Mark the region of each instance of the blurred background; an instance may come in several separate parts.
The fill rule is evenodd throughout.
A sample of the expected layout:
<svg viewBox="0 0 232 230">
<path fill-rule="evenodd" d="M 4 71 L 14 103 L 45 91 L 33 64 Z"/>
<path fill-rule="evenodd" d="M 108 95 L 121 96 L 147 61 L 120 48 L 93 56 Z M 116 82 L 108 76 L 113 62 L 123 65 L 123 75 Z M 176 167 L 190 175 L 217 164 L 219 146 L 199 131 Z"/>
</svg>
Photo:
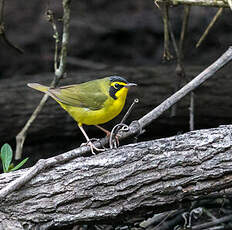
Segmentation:
<svg viewBox="0 0 232 230">
<path fill-rule="evenodd" d="M 174 92 L 177 78 L 175 74 L 176 58 L 168 62 L 163 60 L 163 23 L 161 13 L 153 1 L 133 0 L 120 0 L 116 1 L 108 0 L 87 0 L 85 1 L 72 1 L 70 29 L 70 38 L 67 63 L 67 77 L 61 81 L 59 85 L 64 85 L 82 82 L 111 75 L 120 75 L 133 82 L 138 83 L 138 87 L 131 90 L 126 107 L 118 118 L 103 127 L 110 129 L 119 121 L 134 98 L 139 98 L 140 102 L 135 108 L 127 122 L 129 124 L 132 120 L 140 118 L 159 104 Z M 53 10 L 60 35 L 62 27 L 62 8 L 61 1 L 36 0 L 27 2 L 20 0 L 11 0 L 10 2 L 6 1 L 3 20 L 7 37 L 11 43 L 23 50 L 22 55 L 7 45 L 1 37 L 0 42 L 0 138 L 0 146 L 6 142 L 15 147 L 15 137 L 36 107 L 43 95 L 27 87 L 27 82 L 37 82 L 48 85 L 53 79 L 54 51 L 54 42 L 52 25 L 46 20 L 46 10 Z M 218 10 L 217 8 L 197 7 L 191 7 L 188 30 L 184 45 L 184 62 L 187 78 L 190 79 L 196 76 L 226 51 L 231 44 L 232 31 L 231 26 L 231 13 L 230 9 L 225 9 L 200 47 L 194 48 L 202 34 Z M 77 147 L 85 140 L 75 122 L 50 98 L 42 111 L 29 130 L 25 144 L 23 157 L 30 156 L 27 166 L 32 165 L 40 158 L 45 158 L 59 154 Z M 229 64 L 202 86 L 195 91 L 195 129 L 215 127 L 224 124 L 230 124 L 232 112 L 231 87 L 231 64 Z M 147 128 L 145 133 L 139 137 L 138 141 L 144 141 L 178 134 L 189 130 L 189 97 L 187 96 L 178 104 L 176 116 L 170 116 L 170 110 L 164 114 Z M 179 39 L 183 15 L 183 6 L 170 8 L 170 18 L 175 36 Z M 104 133 L 99 132 L 95 127 L 87 127 L 86 130 L 90 137 L 103 137 Z M 175 52 L 171 47 L 171 52 L 175 58 Z M 122 143 L 135 141 L 131 139 Z"/>
</svg>

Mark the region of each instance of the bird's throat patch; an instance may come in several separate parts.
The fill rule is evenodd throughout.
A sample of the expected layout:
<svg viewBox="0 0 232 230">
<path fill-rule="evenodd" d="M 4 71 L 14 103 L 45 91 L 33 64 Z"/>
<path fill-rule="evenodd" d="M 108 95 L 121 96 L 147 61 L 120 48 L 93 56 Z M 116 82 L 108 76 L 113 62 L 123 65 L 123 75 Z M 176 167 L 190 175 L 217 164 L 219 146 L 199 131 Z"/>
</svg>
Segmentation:
<svg viewBox="0 0 232 230">
<path fill-rule="evenodd" d="M 115 95 L 118 90 L 116 89 L 112 86 L 111 85 L 109 92 L 110 96 L 115 100 L 117 99 L 116 95 Z"/>
<path fill-rule="evenodd" d="M 113 82 L 113 84 L 112 82 L 109 90 L 109 93 L 112 98 L 116 100 L 118 97 L 116 96 L 117 92 L 118 92 L 124 88 L 126 84 L 122 82 Z"/>
</svg>

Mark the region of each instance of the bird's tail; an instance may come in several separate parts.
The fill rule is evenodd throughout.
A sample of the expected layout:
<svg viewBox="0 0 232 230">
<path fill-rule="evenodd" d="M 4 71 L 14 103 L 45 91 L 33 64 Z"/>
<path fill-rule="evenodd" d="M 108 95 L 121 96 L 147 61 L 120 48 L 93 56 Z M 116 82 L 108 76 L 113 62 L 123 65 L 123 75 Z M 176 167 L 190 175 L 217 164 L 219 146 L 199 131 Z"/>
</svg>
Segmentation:
<svg viewBox="0 0 232 230">
<path fill-rule="evenodd" d="M 49 87 L 36 83 L 28 83 L 27 85 L 32 88 L 42 92 L 47 92 L 49 88 Z"/>
</svg>

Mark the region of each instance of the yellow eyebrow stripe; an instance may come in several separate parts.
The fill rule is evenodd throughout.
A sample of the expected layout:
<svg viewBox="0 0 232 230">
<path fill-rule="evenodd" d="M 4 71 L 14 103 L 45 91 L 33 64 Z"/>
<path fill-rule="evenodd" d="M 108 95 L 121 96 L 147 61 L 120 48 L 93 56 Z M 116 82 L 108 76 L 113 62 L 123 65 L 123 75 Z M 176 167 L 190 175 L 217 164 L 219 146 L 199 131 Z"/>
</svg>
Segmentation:
<svg viewBox="0 0 232 230">
<path fill-rule="evenodd" d="M 122 86 L 128 85 L 126 83 L 122 82 L 113 82 L 112 81 L 111 86 L 114 86 L 115 84 L 124 85 Z"/>
</svg>

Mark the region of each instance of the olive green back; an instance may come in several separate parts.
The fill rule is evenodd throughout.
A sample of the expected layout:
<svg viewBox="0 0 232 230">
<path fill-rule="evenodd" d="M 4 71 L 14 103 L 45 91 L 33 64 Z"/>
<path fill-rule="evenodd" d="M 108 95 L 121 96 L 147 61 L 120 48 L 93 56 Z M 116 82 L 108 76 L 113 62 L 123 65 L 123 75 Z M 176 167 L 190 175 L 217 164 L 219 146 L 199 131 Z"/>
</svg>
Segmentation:
<svg viewBox="0 0 232 230">
<path fill-rule="evenodd" d="M 105 102 L 109 96 L 110 79 L 108 78 L 102 78 L 104 79 L 99 79 L 80 84 L 66 86 L 54 89 L 48 89 L 49 93 L 59 101 L 67 105 L 77 107 L 86 108 L 92 110 L 98 110 L 102 108 Z"/>
</svg>

